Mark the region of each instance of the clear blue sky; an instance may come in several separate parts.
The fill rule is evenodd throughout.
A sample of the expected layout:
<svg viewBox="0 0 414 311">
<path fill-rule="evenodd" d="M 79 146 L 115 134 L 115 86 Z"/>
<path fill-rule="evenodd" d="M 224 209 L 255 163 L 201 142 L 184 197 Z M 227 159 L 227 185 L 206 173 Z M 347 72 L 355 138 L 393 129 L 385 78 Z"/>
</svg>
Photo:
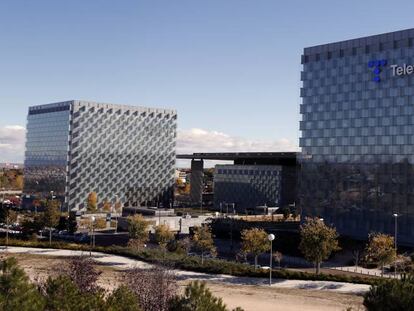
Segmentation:
<svg viewBox="0 0 414 311">
<path fill-rule="evenodd" d="M 27 106 L 71 99 L 82 99 L 127 104 L 177 108 L 179 115 L 179 129 L 199 128 L 247 138 L 271 140 L 286 138 L 297 144 L 299 115 L 300 57 L 303 47 L 385 32 L 414 27 L 414 1 L 351 1 L 203 0 L 128 1 L 80 0 L 61 1 L 53 0 L 0 0 L 0 125 L 25 125 Z"/>
</svg>

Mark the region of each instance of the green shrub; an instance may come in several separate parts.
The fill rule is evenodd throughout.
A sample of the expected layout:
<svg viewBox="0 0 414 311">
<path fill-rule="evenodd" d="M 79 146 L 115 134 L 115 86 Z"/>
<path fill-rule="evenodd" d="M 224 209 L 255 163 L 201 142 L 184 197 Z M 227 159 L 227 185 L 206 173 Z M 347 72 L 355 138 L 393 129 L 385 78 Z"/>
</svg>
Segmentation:
<svg viewBox="0 0 414 311">
<path fill-rule="evenodd" d="M 366 293 L 364 297 L 364 305 L 368 311 L 390 311 L 409 310 L 413 310 L 414 306 L 414 276 L 403 277 L 403 280 L 392 280 L 381 284 L 377 286 L 372 286 L 369 292 Z"/>
</svg>

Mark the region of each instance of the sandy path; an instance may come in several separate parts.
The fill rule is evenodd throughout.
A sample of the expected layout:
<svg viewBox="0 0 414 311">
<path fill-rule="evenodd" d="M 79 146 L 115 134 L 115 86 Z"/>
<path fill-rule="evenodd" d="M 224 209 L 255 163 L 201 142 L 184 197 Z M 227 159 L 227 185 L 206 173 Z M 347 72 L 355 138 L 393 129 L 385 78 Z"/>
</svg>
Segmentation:
<svg viewBox="0 0 414 311">
<path fill-rule="evenodd" d="M 362 304 L 363 297 L 354 295 L 331 293 L 333 292 L 294 289 L 288 289 L 268 288 L 253 286 L 240 286 L 234 287 L 224 284 L 218 284 L 209 282 L 208 286 L 216 296 L 221 297 L 228 307 L 233 308 L 240 306 L 246 311 L 326 311 L 334 310 L 343 311 L 352 306 L 356 310 L 364 310 Z"/>
</svg>

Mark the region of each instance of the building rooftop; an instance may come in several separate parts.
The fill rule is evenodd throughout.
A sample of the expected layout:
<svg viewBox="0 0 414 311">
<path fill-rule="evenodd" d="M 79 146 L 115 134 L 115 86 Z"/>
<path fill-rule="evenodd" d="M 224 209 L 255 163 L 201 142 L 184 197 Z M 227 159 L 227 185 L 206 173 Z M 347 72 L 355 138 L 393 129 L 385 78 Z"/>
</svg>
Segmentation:
<svg viewBox="0 0 414 311">
<path fill-rule="evenodd" d="M 70 101 L 65 101 L 47 104 L 41 105 L 29 106 L 29 114 L 34 114 L 48 112 L 64 110 L 68 110 L 71 104 L 75 104 L 83 106 L 94 107 L 99 108 L 127 110 L 138 111 L 146 111 L 158 113 L 171 113 L 176 114 L 176 110 L 167 108 L 146 107 L 142 106 L 129 105 L 115 104 L 98 102 L 82 100 L 68 100 Z"/>
<path fill-rule="evenodd" d="M 414 28 L 410 28 L 412 29 L 407 29 L 379 34 L 371 35 L 345 40 L 330 43 L 314 45 L 315 46 L 306 47 L 304 50 L 304 55 L 308 56 L 316 54 L 332 52 L 333 51 L 345 50 L 360 47 L 364 47 L 369 45 L 374 46 L 376 45 L 388 43 L 394 40 L 399 47 L 404 46 L 410 46 L 410 43 L 408 41 L 409 38 L 414 38 Z"/>
<path fill-rule="evenodd" d="M 237 164 L 266 164 L 270 165 L 275 164 L 295 164 L 297 158 L 298 152 L 225 152 L 221 153 L 204 153 L 182 154 L 177 155 L 177 159 L 185 159 L 214 160 L 233 161 Z"/>
<path fill-rule="evenodd" d="M 177 155 L 177 159 L 193 159 L 216 160 L 227 160 L 248 159 L 253 159 L 251 158 L 260 159 L 273 159 L 277 158 L 282 159 L 280 158 L 289 159 L 296 159 L 298 152 L 226 152 L 222 153 L 201 153 L 185 154 L 181 154 Z"/>
</svg>

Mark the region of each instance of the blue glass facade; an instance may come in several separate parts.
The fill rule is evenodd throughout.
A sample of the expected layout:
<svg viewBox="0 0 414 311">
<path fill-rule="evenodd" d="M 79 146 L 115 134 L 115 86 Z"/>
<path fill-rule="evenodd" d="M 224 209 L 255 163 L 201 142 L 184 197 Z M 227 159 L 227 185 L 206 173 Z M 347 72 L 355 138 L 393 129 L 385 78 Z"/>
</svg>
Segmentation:
<svg viewBox="0 0 414 311">
<path fill-rule="evenodd" d="M 53 191 L 57 196 L 64 197 L 65 193 L 66 175 L 68 160 L 69 140 L 70 118 L 70 102 L 64 102 L 46 106 L 40 106 L 30 107 L 28 112 L 27 125 L 24 180 L 25 190 L 27 194 L 37 194 L 43 196 L 49 195 L 49 191 Z"/>
<path fill-rule="evenodd" d="M 214 175 L 214 205 L 219 208 L 221 202 L 234 203 L 237 211 L 244 212 L 248 209 L 253 209 L 257 206 L 280 206 L 282 194 L 281 192 L 282 186 L 282 166 L 272 165 L 216 165 Z"/>
<path fill-rule="evenodd" d="M 364 239 L 370 231 L 379 231 L 394 234 L 392 213 L 402 214 L 399 218 L 399 241 L 408 244 L 414 244 L 414 99 L 414 68 L 409 69 L 414 62 L 414 29 L 401 31 L 306 48 L 302 57 L 303 70 L 301 76 L 303 84 L 301 91 L 302 103 L 300 109 L 302 120 L 300 124 L 302 154 L 300 158 L 301 169 L 298 193 L 298 203 L 305 215 L 314 215 L 323 217 L 326 221 L 335 225 L 340 233 Z"/>
</svg>

